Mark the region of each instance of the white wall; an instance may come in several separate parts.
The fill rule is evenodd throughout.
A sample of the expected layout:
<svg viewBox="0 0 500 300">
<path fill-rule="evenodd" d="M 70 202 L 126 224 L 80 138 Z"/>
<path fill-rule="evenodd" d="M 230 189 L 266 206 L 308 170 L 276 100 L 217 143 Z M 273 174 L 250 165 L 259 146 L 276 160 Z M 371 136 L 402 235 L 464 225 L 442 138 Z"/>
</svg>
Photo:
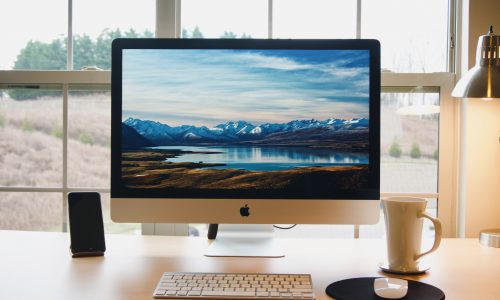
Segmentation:
<svg viewBox="0 0 500 300">
<path fill-rule="evenodd" d="M 469 99 L 468 103 L 467 124 L 467 176 L 466 199 L 467 203 L 466 210 L 466 237 L 478 237 L 479 231 L 488 228 L 500 228 L 500 98 L 492 101 L 484 101 L 477 99 Z M 500 34 L 500 0 L 469 0 L 469 64 L 470 69 L 475 63 L 475 56 L 478 37 L 487 33 L 489 26 L 494 25 L 494 34 Z"/>
</svg>

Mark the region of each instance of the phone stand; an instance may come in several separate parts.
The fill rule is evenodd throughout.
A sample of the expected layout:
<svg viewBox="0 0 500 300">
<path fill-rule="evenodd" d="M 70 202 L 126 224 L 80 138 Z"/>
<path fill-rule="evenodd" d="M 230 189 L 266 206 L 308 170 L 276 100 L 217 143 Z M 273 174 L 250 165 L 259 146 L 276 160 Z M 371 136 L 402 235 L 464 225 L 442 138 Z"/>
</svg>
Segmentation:
<svg viewBox="0 0 500 300">
<path fill-rule="evenodd" d="M 102 251 L 89 251 L 73 252 L 70 244 L 70 249 L 72 252 L 72 256 L 73 258 L 86 257 L 99 256 L 103 256 L 104 254 L 104 252 Z"/>
</svg>

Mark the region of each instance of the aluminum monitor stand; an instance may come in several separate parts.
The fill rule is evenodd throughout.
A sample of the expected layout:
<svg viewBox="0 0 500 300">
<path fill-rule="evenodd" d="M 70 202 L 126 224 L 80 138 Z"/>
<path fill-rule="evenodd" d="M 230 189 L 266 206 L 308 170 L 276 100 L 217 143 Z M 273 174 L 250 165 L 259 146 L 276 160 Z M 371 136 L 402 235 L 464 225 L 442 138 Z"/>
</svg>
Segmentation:
<svg viewBox="0 0 500 300">
<path fill-rule="evenodd" d="M 272 237 L 273 229 L 272 225 L 227 225 L 218 237 L 219 225 L 210 223 L 207 238 L 213 241 L 205 252 L 205 256 L 212 257 L 262 257 L 277 258 L 285 256 L 284 251 L 276 239 Z"/>
</svg>

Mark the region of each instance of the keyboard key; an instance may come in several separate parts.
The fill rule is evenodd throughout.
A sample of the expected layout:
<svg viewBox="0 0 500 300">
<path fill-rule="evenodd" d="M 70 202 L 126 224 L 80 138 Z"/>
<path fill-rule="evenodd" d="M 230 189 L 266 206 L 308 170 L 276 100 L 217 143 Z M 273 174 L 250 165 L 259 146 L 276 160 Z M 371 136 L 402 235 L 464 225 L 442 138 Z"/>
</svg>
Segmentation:
<svg viewBox="0 0 500 300">
<path fill-rule="evenodd" d="M 290 292 L 295 293 L 311 293 L 313 292 L 312 289 L 299 289 L 294 288 L 290 289 Z"/>
<path fill-rule="evenodd" d="M 299 289 L 312 289 L 311 285 L 294 285 L 293 289 L 294 288 Z"/>
<path fill-rule="evenodd" d="M 239 292 L 231 291 L 233 292 L 227 291 L 202 291 L 202 296 L 217 296 L 224 297 L 222 296 L 229 297 L 255 297 L 255 292 L 246 292 L 248 291 Z"/>
<path fill-rule="evenodd" d="M 164 290 L 156 290 L 155 295 L 164 295 L 166 291 Z"/>
</svg>

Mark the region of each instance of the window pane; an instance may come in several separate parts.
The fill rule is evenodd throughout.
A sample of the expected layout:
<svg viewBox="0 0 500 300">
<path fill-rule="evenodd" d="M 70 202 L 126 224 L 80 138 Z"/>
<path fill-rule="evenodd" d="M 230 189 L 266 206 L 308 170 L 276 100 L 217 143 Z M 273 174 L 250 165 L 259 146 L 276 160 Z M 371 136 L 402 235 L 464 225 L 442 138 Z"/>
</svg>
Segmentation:
<svg viewBox="0 0 500 300">
<path fill-rule="evenodd" d="M 68 186 L 74 187 L 110 188 L 110 169 L 111 101 L 110 92 L 105 90 L 101 86 L 98 90 L 88 89 L 84 87 L 80 88 L 72 86 L 69 94 L 68 117 Z"/>
<path fill-rule="evenodd" d="M 62 231 L 63 210 L 62 205 L 62 193 L 35 193 L 13 192 L 0 192 L 0 229 L 5 230 L 24 230 L 47 231 Z"/>
<path fill-rule="evenodd" d="M 381 43 L 382 68 L 395 72 L 446 72 L 447 64 L 448 11 L 448 0 L 362 0 L 362 38 L 377 38 Z"/>
<path fill-rule="evenodd" d="M 106 234 L 112 233 L 113 234 L 132 234 L 141 235 L 141 224 L 137 223 L 116 223 L 111 220 L 110 215 L 110 193 L 101 193 L 101 202 L 103 213 L 104 228 Z"/>
<path fill-rule="evenodd" d="M 439 122 L 439 92 L 430 88 L 399 89 L 392 89 L 382 89 L 381 102 L 381 192 L 431 193 L 437 193 Z"/>
<path fill-rule="evenodd" d="M 0 69 L 6 70 L 15 69 L 66 69 L 66 50 L 65 41 L 67 30 L 67 0 L 37 1 L 39 0 L 2 0 L 0 3 L 0 12 L 2 12 L 0 19 L 0 37 L 2 41 L 0 60 Z"/>
<path fill-rule="evenodd" d="M 60 86 L 40 86 L 40 89 L 13 88 L 0 85 L 0 186 L 58 187 L 62 186 L 62 92 Z"/>
<path fill-rule="evenodd" d="M 155 0 L 144 0 L 140 1 L 130 0 L 108 0 L 104 1 L 94 0 L 73 0 L 73 7 L 74 61 L 73 69 L 79 70 L 85 67 L 97 67 L 103 69 L 110 69 L 111 57 L 111 42 L 114 38 L 123 37 L 153 37 L 155 25 Z"/>
<path fill-rule="evenodd" d="M 356 1 L 350 0 L 274 0 L 273 15 L 273 38 L 356 38 Z"/>
<path fill-rule="evenodd" d="M 202 0 L 183 0 L 181 8 L 182 38 L 240 38 L 244 37 L 259 38 L 267 38 L 268 10 L 268 0 L 241 0 L 237 1 L 231 0 L 214 0 L 210 1 Z"/>
</svg>

